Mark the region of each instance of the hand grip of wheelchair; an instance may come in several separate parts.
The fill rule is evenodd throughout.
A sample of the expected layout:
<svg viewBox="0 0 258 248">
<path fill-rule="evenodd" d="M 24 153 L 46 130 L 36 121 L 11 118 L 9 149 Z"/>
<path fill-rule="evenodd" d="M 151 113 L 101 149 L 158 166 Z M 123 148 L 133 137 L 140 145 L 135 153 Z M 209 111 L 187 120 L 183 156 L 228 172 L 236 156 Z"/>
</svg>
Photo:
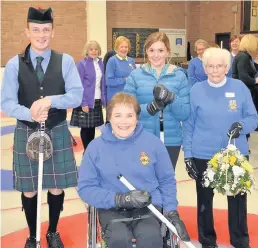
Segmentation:
<svg viewBox="0 0 258 248">
<path fill-rule="evenodd" d="M 180 238 L 175 227 L 173 226 L 171 222 L 155 208 L 154 205 L 151 204 L 147 206 L 157 218 L 165 224 L 178 238 Z M 120 175 L 116 177 L 130 190 L 135 190 L 135 187 L 129 182 L 127 180 L 124 176 Z M 183 241 L 185 245 L 189 248 L 197 248 L 189 241 Z"/>
</svg>

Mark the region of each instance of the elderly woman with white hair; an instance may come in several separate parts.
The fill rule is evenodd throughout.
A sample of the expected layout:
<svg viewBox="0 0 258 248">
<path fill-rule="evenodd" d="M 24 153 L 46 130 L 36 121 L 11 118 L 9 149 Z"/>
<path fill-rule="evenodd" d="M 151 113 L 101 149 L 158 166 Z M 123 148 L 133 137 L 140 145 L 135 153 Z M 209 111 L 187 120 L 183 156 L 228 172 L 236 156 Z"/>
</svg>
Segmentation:
<svg viewBox="0 0 258 248">
<path fill-rule="evenodd" d="M 226 147 L 229 138 L 228 135 L 232 134 L 235 139 L 236 145 L 240 152 L 248 158 L 248 145 L 245 135 L 253 131 L 257 127 L 258 121 L 258 116 L 253 103 L 250 92 L 244 83 L 239 80 L 225 77 L 230 67 L 230 53 L 226 50 L 218 48 L 208 48 L 204 53 L 202 58 L 204 71 L 207 73 L 208 79 L 193 86 L 190 93 L 190 99 L 191 111 L 190 118 L 183 125 L 183 144 L 186 167 L 188 173 L 190 177 L 196 180 L 197 200 L 197 211 L 199 240 L 203 248 L 214 248 L 218 247 L 216 243 L 216 233 L 214 228 L 213 213 L 213 198 L 214 194 L 212 188 L 204 188 L 202 185 L 203 172 L 207 169 L 207 163 L 212 157 L 216 153 L 222 148 Z M 234 197 L 228 195 L 228 210 L 230 241 L 232 245 L 237 248 L 249 248 L 249 238 L 247 224 L 247 194 L 239 194 Z"/>
<path fill-rule="evenodd" d="M 205 40 L 199 39 L 195 42 L 195 50 L 198 56 L 194 58 L 189 62 L 188 69 L 187 74 L 188 72 L 188 79 L 190 84 L 193 85 L 196 83 L 207 79 L 207 76 L 203 68 L 202 63 L 202 57 L 205 50 L 209 47 L 208 43 Z"/>
</svg>

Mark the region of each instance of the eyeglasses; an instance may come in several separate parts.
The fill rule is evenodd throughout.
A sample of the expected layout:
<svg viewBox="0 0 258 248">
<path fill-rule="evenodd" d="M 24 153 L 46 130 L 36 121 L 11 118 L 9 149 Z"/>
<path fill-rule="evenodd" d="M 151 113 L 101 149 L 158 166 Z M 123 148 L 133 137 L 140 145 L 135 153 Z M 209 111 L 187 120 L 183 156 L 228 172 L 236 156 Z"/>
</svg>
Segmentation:
<svg viewBox="0 0 258 248">
<path fill-rule="evenodd" d="M 214 70 L 216 67 L 217 70 L 221 70 L 221 69 L 226 67 L 226 65 L 220 64 L 216 65 L 206 65 L 206 68 L 209 70 Z"/>
</svg>

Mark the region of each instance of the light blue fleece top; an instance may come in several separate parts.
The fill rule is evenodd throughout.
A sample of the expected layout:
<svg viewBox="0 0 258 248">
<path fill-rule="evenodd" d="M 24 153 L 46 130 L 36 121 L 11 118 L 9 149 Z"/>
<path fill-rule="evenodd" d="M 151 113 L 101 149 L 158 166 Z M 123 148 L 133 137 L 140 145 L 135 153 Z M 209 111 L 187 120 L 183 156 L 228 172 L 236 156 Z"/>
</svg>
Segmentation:
<svg viewBox="0 0 258 248">
<path fill-rule="evenodd" d="M 141 124 L 138 124 L 133 135 L 128 138 L 123 140 L 115 137 L 112 132 L 111 125 L 107 124 L 102 131 L 102 135 L 91 142 L 88 146 L 79 169 L 78 190 L 79 195 L 83 201 L 94 207 L 107 209 L 115 207 L 115 196 L 117 192 L 126 192 L 130 191 L 116 178 L 121 174 L 137 189 L 146 190 L 151 194 L 153 204 L 163 207 L 165 211 L 176 210 L 178 205 L 176 193 L 176 182 L 174 176 L 174 171 L 167 151 L 163 143 L 154 135 L 144 130 Z M 144 158 L 146 163 L 142 162 Z"/>
<path fill-rule="evenodd" d="M 188 66 L 188 71 L 187 69 L 189 83 L 192 85 L 196 84 L 195 83 L 203 81 L 207 79 L 207 76 L 204 70 L 201 59 L 198 57 L 194 57 L 196 58 L 191 59 Z"/>
<path fill-rule="evenodd" d="M 242 124 L 243 128 L 240 134 L 240 137 L 235 140 L 237 147 L 244 156 L 248 155 L 248 146 L 246 136 L 246 134 L 250 133 L 256 129 L 258 125 L 258 116 L 249 90 L 242 81 L 236 79 L 228 78 L 226 82 L 222 87 L 216 88 L 213 87 L 208 84 L 207 80 L 198 83 L 193 86 L 190 93 L 191 114 L 189 119 L 183 123 L 183 148 L 185 158 L 193 157 L 203 159 L 209 159 L 217 152 L 226 147 L 229 139 L 227 134 L 231 126 L 234 122 L 239 122 Z"/>
</svg>

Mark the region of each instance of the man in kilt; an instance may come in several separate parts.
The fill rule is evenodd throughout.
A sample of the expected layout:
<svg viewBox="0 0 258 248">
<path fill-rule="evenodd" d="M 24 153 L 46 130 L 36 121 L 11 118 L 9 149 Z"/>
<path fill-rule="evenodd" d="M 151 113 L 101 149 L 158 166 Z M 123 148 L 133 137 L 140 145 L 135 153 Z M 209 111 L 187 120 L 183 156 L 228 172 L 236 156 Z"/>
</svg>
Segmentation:
<svg viewBox="0 0 258 248">
<path fill-rule="evenodd" d="M 7 63 L 4 74 L 2 89 L 2 109 L 7 115 L 17 119 L 17 123 L 14 135 L 13 168 L 13 179 L 14 189 L 22 192 L 21 197 L 23 207 L 30 232 L 30 236 L 26 240 L 25 248 L 36 248 L 36 242 L 37 189 L 38 177 L 38 160 L 34 160 L 29 157 L 26 152 L 26 146 L 30 135 L 39 130 L 40 122 L 45 121 L 46 125 L 46 133 L 50 138 L 53 147 L 52 156 L 44 162 L 43 169 L 43 188 L 48 190 L 47 199 L 49 206 L 49 227 L 46 237 L 49 248 L 60 248 L 64 247 L 57 229 L 58 220 L 63 207 L 64 197 L 64 193 L 63 189 L 77 186 L 77 170 L 71 142 L 70 134 L 67 126 L 66 117 L 66 109 L 70 108 L 74 108 L 80 105 L 82 100 L 83 88 L 76 66 L 72 57 L 67 54 L 62 54 L 50 49 L 50 42 L 54 35 L 53 22 L 53 16 L 51 8 L 45 10 L 29 7 L 26 34 L 30 42 L 23 54 L 19 54 L 14 57 Z"/>
</svg>

